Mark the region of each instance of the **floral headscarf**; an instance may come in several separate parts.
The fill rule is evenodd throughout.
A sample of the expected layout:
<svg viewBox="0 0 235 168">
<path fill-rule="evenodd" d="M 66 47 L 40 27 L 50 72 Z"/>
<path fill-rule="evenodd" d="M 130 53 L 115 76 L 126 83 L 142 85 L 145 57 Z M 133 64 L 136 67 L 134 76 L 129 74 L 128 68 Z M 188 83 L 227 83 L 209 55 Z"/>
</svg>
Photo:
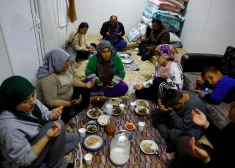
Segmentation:
<svg viewBox="0 0 235 168">
<path fill-rule="evenodd" d="M 170 71 L 171 64 L 172 62 L 176 62 L 181 69 L 182 71 L 182 67 L 180 63 L 180 58 L 176 49 L 174 46 L 167 44 L 161 44 L 163 45 L 159 45 L 155 50 L 155 54 L 158 50 L 163 57 L 169 60 L 169 62 L 165 68 L 164 73 L 164 74 L 168 76 L 168 74 Z M 159 75 L 161 73 L 162 65 L 159 65 L 158 71 Z"/>
<path fill-rule="evenodd" d="M 180 64 L 180 58 L 176 49 L 174 46 L 166 44 L 161 44 L 163 45 L 159 45 L 155 50 L 155 51 L 159 51 L 164 58 L 168 59 L 173 62 L 175 62 L 179 64 Z"/>
</svg>

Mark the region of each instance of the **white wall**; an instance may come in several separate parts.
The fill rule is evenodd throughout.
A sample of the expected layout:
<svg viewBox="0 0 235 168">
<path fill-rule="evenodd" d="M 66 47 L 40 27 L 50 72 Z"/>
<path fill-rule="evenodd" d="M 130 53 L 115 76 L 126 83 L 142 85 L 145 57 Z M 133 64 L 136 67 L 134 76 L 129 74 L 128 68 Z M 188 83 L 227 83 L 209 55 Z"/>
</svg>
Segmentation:
<svg viewBox="0 0 235 168">
<path fill-rule="evenodd" d="M 88 34 L 93 35 L 101 34 L 100 33 L 100 29 L 103 23 L 103 22 L 108 21 L 111 15 L 115 15 L 117 16 L 119 21 L 123 23 L 126 33 L 133 28 L 137 26 L 140 21 L 142 13 L 143 10 L 147 2 L 147 0 L 101 0 L 97 1 L 91 0 L 78 0 L 76 2 L 78 19 L 79 23 L 83 21 L 89 22 L 88 23 L 90 27 L 88 33 Z"/>
<path fill-rule="evenodd" d="M 99 35 L 100 29 L 103 23 L 108 20 L 111 15 L 117 15 L 119 21 L 123 23 L 126 33 L 132 28 L 137 26 L 140 21 L 142 15 L 142 11 L 144 8 L 148 0 L 120 0 L 116 1 L 112 0 L 100 0 L 96 1 L 92 0 L 75 0 L 76 6 L 77 16 L 78 20 L 74 23 L 70 23 L 63 28 L 59 28 L 58 23 L 58 19 L 57 0 L 40 0 L 39 3 L 40 13 L 42 28 L 43 37 L 45 52 L 46 52 L 57 47 L 61 47 L 65 43 L 66 39 L 71 31 L 78 27 L 81 22 L 87 22 L 89 25 L 88 35 Z"/>
<path fill-rule="evenodd" d="M 0 84 L 8 77 L 12 76 L 13 74 L 10 63 L 8 55 L 4 41 L 1 26 L 0 28 L 0 61 L 1 59 L 0 64 Z M 0 22 L 1 24 L 1 19 Z"/>
<path fill-rule="evenodd" d="M 227 46 L 231 46 L 235 47 L 235 19 L 233 18 L 235 15 L 235 9 L 234 11 L 235 1 L 233 0 L 228 0 L 224 1 L 218 0 L 189 0 L 185 17 L 185 20 L 181 35 L 181 40 L 184 48 L 187 52 L 208 53 L 224 54 Z"/>
</svg>

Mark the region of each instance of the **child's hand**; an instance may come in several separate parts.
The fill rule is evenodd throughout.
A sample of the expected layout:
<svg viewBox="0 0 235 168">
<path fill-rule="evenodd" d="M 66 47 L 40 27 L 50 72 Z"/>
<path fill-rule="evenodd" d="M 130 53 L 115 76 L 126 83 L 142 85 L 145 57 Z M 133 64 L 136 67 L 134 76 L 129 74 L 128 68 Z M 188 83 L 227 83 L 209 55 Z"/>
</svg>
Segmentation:
<svg viewBox="0 0 235 168">
<path fill-rule="evenodd" d="M 158 106 L 161 111 L 168 112 L 170 112 L 174 109 L 170 108 L 172 107 L 166 108 L 165 107 L 162 103 L 161 100 L 158 100 Z"/>
<path fill-rule="evenodd" d="M 169 77 L 163 73 L 160 73 L 160 76 L 165 79 L 167 79 Z"/>
<path fill-rule="evenodd" d="M 204 83 L 203 79 L 201 77 L 197 77 L 196 82 L 196 84 L 201 85 Z"/>
<path fill-rule="evenodd" d="M 134 90 L 141 90 L 143 88 L 143 84 L 137 84 L 133 86 Z"/>
</svg>

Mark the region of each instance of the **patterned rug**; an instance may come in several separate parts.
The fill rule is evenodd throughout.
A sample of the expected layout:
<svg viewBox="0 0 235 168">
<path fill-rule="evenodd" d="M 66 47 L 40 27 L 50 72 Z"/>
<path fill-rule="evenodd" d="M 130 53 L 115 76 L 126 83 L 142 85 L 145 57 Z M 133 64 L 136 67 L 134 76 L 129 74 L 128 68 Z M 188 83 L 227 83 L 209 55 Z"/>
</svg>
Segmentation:
<svg viewBox="0 0 235 168">
<path fill-rule="evenodd" d="M 110 154 L 110 144 L 113 137 L 108 135 L 107 134 L 104 127 L 100 126 L 99 132 L 95 133 L 103 137 L 105 142 L 104 146 L 98 151 L 94 152 L 90 152 L 86 150 L 81 146 L 79 146 L 73 151 L 70 162 L 75 164 L 75 168 L 79 168 L 82 164 L 82 167 L 101 168 L 112 168 L 116 167 L 121 168 L 130 168 L 134 167 L 139 168 L 145 167 L 152 168 L 167 168 L 171 167 L 172 162 L 173 158 L 173 153 L 166 153 L 166 144 L 164 139 L 160 135 L 157 129 L 152 126 L 150 115 L 142 116 L 137 115 L 132 112 L 129 107 L 130 105 L 130 99 L 122 99 L 125 105 L 125 110 L 122 115 L 112 117 L 112 121 L 116 126 L 116 130 L 123 130 L 126 123 L 129 122 L 134 123 L 136 126 L 139 121 L 144 121 L 146 124 L 146 126 L 142 132 L 137 131 L 133 131 L 134 139 L 131 144 L 130 153 L 130 158 L 126 164 L 122 166 L 117 166 L 112 163 L 109 156 Z M 139 145 L 142 140 L 151 140 L 157 143 L 159 147 L 159 155 L 147 155 L 142 152 Z M 76 116 L 77 123 L 74 128 L 73 132 L 78 132 L 78 128 L 85 127 L 85 124 L 89 119 L 86 114 L 87 110 L 84 110 Z M 93 160 L 92 165 L 87 166 L 84 160 L 81 160 L 82 157 L 81 150 L 84 156 L 87 153 L 91 153 L 93 156 Z M 156 108 L 156 104 L 148 100 L 150 106 L 149 109 Z M 88 109 L 92 108 L 91 103 L 88 108 Z M 137 99 L 130 98 L 132 101 Z"/>
<path fill-rule="evenodd" d="M 116 53 L 121 57 L 122 60 L 126 71 L 138 71 L 140 70 L 134 58 L 131 50 L 127 51 L 119 52 Z"/>
</svg>

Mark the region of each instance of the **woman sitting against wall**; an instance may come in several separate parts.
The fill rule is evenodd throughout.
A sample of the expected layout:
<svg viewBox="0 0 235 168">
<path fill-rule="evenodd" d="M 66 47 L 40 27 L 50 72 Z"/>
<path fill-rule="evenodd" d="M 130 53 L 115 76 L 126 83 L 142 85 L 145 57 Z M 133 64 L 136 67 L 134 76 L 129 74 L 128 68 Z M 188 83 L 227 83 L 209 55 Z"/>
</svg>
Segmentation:
<svg viewBox="0 0 235 168">
<path fill-rule="evenodd" d="M 77 56 L 76 61 L 79 59 L 83 58 L 88 58 L 88 56 L 96 51 L 95 48 L 96 47 L 94 43 L 90 44 L 89 43 L 87 39 L 87 35 L 86 34 L 88 30 L 89 26 L 88 23 L 84 22 L 82 22 L 79 26 L 78 28 L 71 32 L 68 38 L 68 42 L 72 43 L 76 48 L 77 52 Z"/>
<path fill-rule="evenodd" d="M 125 76 L 125 73 L 124 66 L 121 59 L 116 53 L 113 48 L 112 44 L 109 41 L 103 40 L 98 44 L 97 49 L 97 53 L 92 56 L 89 61 L 86 68 L 85 73 L 87 79 L 84 80 L 84 82 L 93 81 L 95 82 L 95 86 L 92 89 L 93 94 L 96 95 L 103 95 L 109 97 L 124 95 L 128 90 L 128 86 L 127 85 L 123 80 Z"/>
<path fill-rule="evenodd" d="M 66 123 L 72 118 L 76 116 L 77 113 L 83 110 L 88 107 L 90 100 L 90 95 L 91 89 L 94 85 L 92 81 L 85 83 L 79 80 L 75 80 L 73 77 L 73 73 L 71 68 L 69 64 L 69 56 L 67 52 L 61 49 L 54 49 L 46 54 L 44 58 L 44 62 L 42 66 L 38 68 L 36 88 L 37 94 L 37 98 L 45 105 L 50 108 L 53 108 L 62 106 L 64 107 L 61 119 Z"/>
<path fill-rule="evenodd" d="M 0 87 L 0 143 L 1 145 L 0 150 L 1 154 L 0 159 L 0 167 L 8 168 L 9 167 L 13 168 L 24 167 L 32 168 L 41 167 L 55 167 L 66 168 L 68 164 L 64 157 L 68 153 L 72 151 L 77 145 L 79 141 L 79 138 L 77 134 L 66 132 L 65 125 L 59 118 L 61 115 L 63 107 L 58 107 L 50 111 L 39 101 L 35 97 L 35 87 L 26 79 L 20 76 L 12 76 L 3 81 Z"/>
</svg>

